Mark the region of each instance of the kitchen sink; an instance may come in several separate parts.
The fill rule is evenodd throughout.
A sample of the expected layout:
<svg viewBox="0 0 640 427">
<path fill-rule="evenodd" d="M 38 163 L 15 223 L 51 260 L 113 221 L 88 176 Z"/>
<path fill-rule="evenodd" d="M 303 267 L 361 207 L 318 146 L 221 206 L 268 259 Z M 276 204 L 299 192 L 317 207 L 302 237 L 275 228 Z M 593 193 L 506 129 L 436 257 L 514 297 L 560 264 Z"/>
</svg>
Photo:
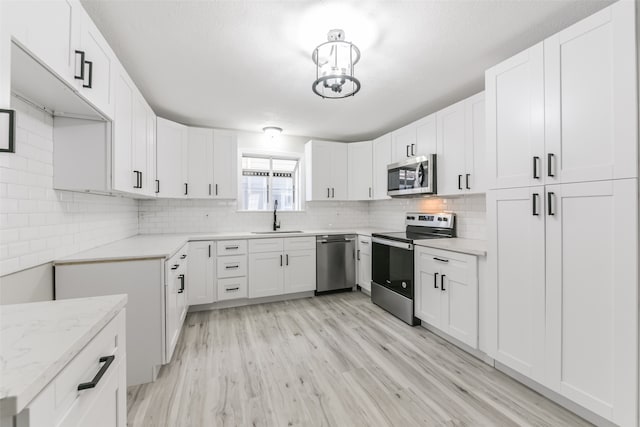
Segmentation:
<svg viewBox="0 0 640 427">
<path fill-rule="evenodd" d="M 296 230 L 298 231 L 268 231 L 257 232 L 255 231 L 250 233 L 255 234 L 278 234 L 297 233 L 303 233 L 303 231 L 302 231 Z"/>
</svg>

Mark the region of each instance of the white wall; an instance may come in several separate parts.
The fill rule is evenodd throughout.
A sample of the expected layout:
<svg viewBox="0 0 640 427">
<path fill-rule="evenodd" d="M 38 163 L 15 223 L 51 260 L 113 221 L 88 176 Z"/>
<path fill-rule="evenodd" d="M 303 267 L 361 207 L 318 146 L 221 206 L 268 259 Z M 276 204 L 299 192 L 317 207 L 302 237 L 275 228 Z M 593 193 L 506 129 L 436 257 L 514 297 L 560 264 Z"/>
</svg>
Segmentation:
<svg viewBox="0 0 640 427">
<path fill-rule="evenodd" d="M 33 267 L 73 253 L 134 235 L 138 232 L 138 202 L 131 199 L 53 190 L 53 117 L 12 96 L 12 108 L 17 109 L 16 153 L 0 153 L 0 276 Z"/>
</svg>

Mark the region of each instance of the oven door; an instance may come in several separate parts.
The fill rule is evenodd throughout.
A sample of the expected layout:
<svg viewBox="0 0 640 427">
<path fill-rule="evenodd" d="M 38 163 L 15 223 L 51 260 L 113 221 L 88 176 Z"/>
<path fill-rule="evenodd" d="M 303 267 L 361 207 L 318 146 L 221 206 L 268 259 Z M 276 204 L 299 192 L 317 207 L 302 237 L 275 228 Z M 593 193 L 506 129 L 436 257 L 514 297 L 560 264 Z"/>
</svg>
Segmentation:
<svg viewBox="0 0 640 427">
<path fill-rule="evenodd" d="M 372 239 L 372 281 L 399 294 L 413 300 L 414 292 L 413 288 L 414 278 L 414 259 L 413 244 L 374 237 Z"/>
<path fill-rule="evenodd" d="M 436 190 L 435 179 L 436 175 L 435 170 L 435 155 L 427 155 L 414 158 L 404 161 L 388 165 L 388 195 L 393 196 L 404 196 L 416 194 L 435 194 Z"/>
</svg>

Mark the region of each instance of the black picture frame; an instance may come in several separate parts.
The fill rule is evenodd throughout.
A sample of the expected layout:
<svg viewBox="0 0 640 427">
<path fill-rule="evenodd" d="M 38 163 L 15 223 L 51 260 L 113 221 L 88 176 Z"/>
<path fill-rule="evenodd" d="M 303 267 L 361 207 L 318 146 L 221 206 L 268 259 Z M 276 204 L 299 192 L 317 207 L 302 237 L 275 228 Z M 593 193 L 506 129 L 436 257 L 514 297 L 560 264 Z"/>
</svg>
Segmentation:
<svg viewBox="0 0 640 427">
<path fill-rule="evenodd" d="M 0 109 L 0 115 L 5 115 L 5 114 L 9 116 L 8 129 L 8 135 L 0 135 L 0 152 L 4 152 L 15 153 L 15 110 L 5 109 Z M 7 138 L 6 143 L 5 142 L 5 137 Z"/>
</svg>

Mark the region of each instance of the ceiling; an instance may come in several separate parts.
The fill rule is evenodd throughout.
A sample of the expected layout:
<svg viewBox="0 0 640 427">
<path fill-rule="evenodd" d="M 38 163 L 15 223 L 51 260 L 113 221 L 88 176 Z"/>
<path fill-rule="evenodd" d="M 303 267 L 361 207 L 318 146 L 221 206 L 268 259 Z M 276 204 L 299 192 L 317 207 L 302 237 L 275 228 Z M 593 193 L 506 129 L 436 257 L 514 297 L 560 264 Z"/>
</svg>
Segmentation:
<svg viewBox="0 0 640 427">
<path fill-rule="evenodd" d="M 158 115 L 187 124 L 255 131 L 271 124 L 284 128 L 284 133 L 344 141 L 354 141 L 374 138 L 482 90 L 484 86 L 484 70 L 613 2 L 609 0 L 460 0 L 369 1 L 239 0 L 178 1 L 156 0 L 82 0 L 83 5 L 104 35 L 147 100 Z M 310 90 L 316 72 L 310 55 L 315 46 L 325 41 L 327 31 L 333 28 L 343 28 L 347 39 L 360 47 L 363 56 L 354 71 L 362 84 L 362 90 L 353 97 L 337 100 L 320 98 Z"/>
</svg>

